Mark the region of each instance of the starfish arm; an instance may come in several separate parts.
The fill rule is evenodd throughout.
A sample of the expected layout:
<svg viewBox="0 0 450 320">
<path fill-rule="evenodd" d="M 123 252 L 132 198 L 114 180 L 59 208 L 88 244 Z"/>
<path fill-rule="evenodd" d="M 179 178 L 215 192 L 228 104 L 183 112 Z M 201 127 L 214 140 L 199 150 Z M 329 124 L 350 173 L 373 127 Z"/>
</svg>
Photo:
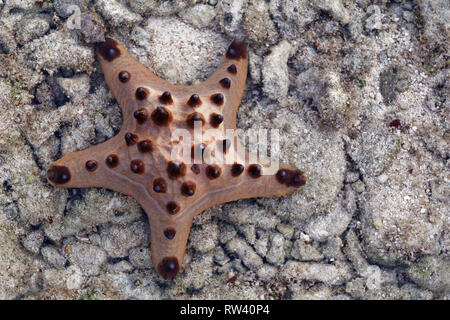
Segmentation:
<svg viewBox="0 0 450 320">
<path fill-rule="evenodd" d="M 174 216 L 167 215 L 165 216 L 158 215 L 155 211 L 154 205 L 149 201 L 139 201 L 148 216 L 150 226 L 151 250 L 152 262 L 158 274 L 165 280 L 173 280 L 180 271 L 182 264 L 188 238 L 192 224 L 192 217 L 182 214 Z"/>
<path fill-rule="evenodd" d="M 207 186 L 206 190 L 192 202 L 183 214 L 193 217 L 199 214 L 208 208 L 215 205 L 246 198 L 269 197 L 277 197 L 286 195 L 295 192 L 305 185 L 307 178 L 305 173 L 296 167 L 270 160 L 263 157 L 257 157 L 246 151 L 241 156 L 229 149 L 224 159 L 225 162 L 220 165 L 209 165 L 204 168 L 205 174 L 200 183 Z M 212 168 L 209 171 L 216 175 L 207 177 L 208 176 L 208 167 Z M 217 171 L 213 169 L 217 167 Z"/>
<path fill-rule="evenodd" d="M 212 75 L 202 83 L 197 85 L 199 94 L 209 96 L 212 103 L 219 106 L 223 115 L 224 128 L 236 128 L 236 115 L 246 83 L 248 64 L 248 55 L 246 46 L 244 42 L 239 40 L 234 40 L 228 48 L 220 64 Z M 220 99 L 215 100 L 216 94 L 223 94 L 223 106 L 220 102 Z"/>
<path fill-rule="evenodd" d="M 292 166 L 283 164 L 279 164 L 278 169 L 273 172 L 268 173 L 269 169 L 258 164 L 250 164 L 243 170 L 241 175 L 232 179 L 229 183 L 226 189 L 218 189 L 211 193 L 207 203 L 202 209 L 205 209 L 213 204 L 220 204 L 241 199 L 263 197 L 277 197 L 286 195 L 294 192 L 301 188 L 306 182 L 306 176 L 304 172 Z M 224 174 L 232 177 L 234 169 L 232 164 L 224 167 Z M 261 175 L 257 173 L 261 168 Z"/>
<path fill-rule="evenodd" d="M 77 188 L 98 187 L 105 188 L 131 195 L 137 194 L 138 188 L 130 184 L 126 176 L 118 174 L 109 168 L 106 162 L 109 156 L 116 153 L 108 151 L 116 149 L 113 147 L 118 144 L 119 135 L 103 143 L 84 150 L 75 152 L 68 154 L 51 164 L 47 169 L 47 178 L 49 183 L 55 186 L 70 188 Z"/>
<path fill-rule="evenodd" d="M 129 121 L 133 121 L 133 114 L 140 106 L 145 104 L 150 95 L 159 94 L 168 90 L 175 90 L 176 86 L 157 76 L 151 71 L 132 56 L 122 44 L 110 38 L 106 38 L 106 41 L 99 45 L 98 50 L 98 57 L 106 82 L 122 109 L 124 122 L 123 126 L 127 126 Z"/>
<path fill-rule="evenodd" d="M 306 176 L 304 172 L 292 166 L 281 164 L 272 163 L 271 168 L 265 167 L 261 164 L 249 164 L 242 174 L 242 177 L 238 177 L 234 185 L 235 186 L 228 195 L 224 195 L 224 202 L 247 198 L 268 197 L 280 197 L 295 192 L 306 183 Z M 227 166 L 226 171 L 232 172 L 234 166 Z M 273 168 L 278 168 L 274 170 Z"/>
</svg>

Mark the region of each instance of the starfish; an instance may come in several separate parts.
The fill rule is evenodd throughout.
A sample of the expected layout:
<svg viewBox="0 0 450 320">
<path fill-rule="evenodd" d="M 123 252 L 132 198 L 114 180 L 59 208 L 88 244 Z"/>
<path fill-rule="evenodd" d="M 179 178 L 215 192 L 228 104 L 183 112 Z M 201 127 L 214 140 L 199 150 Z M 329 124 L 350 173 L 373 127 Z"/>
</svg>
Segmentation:
<svg viewBox="0 0 450 320">
<path fill-rule="evenodd" d="M 52 163 L 47 170 L 48 181 L 54 186 L 72 188 L 100 187 L 113 190 L 132 196 L 145 209 L 150 225 L 150 231 L 152 262 L 159 275 L 166 280 L 173 280 L 180 270 L 193 218 L 211 206 L 244 198 L 281 196 L 293 192 L 306 183 L 306 175 L 302 171 L 287 165 L 275 163 L 278 169 L 275 173 L 270 171 L 267 163 L 258 158 L 256 162 L 247 164 L 248 152 L 238 153 L 242 145 L 236 134 L 231 140 L 225 137 L 225 129 L 236 129 L 236 114 L 246 82 L 248 62 L 247 46 L 237 39 L 232 42 L 216 71 L 205 81 L 197 85 L 189 86 L 174 85 L 158 77 L 133 57 L 122 44 L 110 37 L 98 46 L 98 57 L 106 82 L 122 109 L 123 123 L 121 130 L 118 134 L 105 142 L 82 151 L 71 153 Z M 207 130 L 214 132 L 191 145 L 188 137 L 173 135 L 178 130 L 190 133 L 198 130 L 203 133 Z M 213 155 L 221 154 L 232 161 L 207 163 L 204 157 L 207 152 Z M 186 162 L 186 148 L 179 147 L 188 143 L 190 156 Z"/>
</svg>

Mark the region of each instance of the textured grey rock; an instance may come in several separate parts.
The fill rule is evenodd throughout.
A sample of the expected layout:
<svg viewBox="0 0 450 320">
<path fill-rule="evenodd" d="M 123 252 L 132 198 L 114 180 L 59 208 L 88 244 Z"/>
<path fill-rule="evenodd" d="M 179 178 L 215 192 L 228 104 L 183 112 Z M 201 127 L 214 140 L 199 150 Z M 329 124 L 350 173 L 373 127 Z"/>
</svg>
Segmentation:
<svg viewBox="0 0 450 320">
<path fill-rule="evenodd" d="M 326 241 L 330 237 L 342 234 L 345 230 L 350 222 L 353 213 L 349 213 L 342 205 L 338 205 L 332 212 L 315 217 L 310 218 L 305 224 L 304 231 L 313 239 L 320 242 Z"/>
<path fill-rule="evenodd" d="M 368 127 L 355 139 L 351 142 L 350 154 L 355 162 L 357 162 L 362 173 L 372 176 L 378 176 L 387 168 L 395 157 L 399 150 L 399 142 L 398 138 L 391 134 L 385 127 L 382 127 L 375 125 Z"/>
<path fill-rule="evenodd" d="M 337 285 L 342 284 L 351 279 L 351 268 L 346 264 L 341 262 L 337 262 L 333 264 L 326 264 L 302 262 L 289 261 L 281 268 L 280 277 L 286 280 L 295 279 L 300 280 L 317 281 L 332 285 Z"/>
<path fill-rule="evenodd" d="M 199 290 L 209 284 L 213 273 L 213 265 L 214 263 L 212 255 L 203 255 L 197 259 L 193 259 L 188 266 L 185 271 L 190 274 L 190 276 L 184 277 L 180 281 L 182 286 L 184 286 L 193 290 Z"/>
<path fill-rule="evenodd" d="M 220 20 L 225 32 L 232 35 L 234 33 L 240 28 L 241 24 L 244 7 L 245 0 L 223 0 L 218 3 L 219 14 L 218 17 Z"/>
<path fill-rule="evenodd" d="M 90 1 L 88 0 L 55 0 L 54 3 L 54 8 L 56 13 L 60 16 L 64 18 L 67 18 L 73 14 L 74 14 L 75 7 L 77 7 L 81 10 L 83 8 L 87 7 Z"/>
<path fill-rule="evenodd" d="M 412 284 L 404 284 L 400 289 L 401 294 L 401 298 L 407 300 L 429 300 L 433 299 L 433 293 L 427 290 L 422 290 Z"/>
<path fill-rule="evenodd" d="M 291 127 L 291 131 L 281 134 L 280 140 L 281 160 L 301 168 L 308 174 L 307 188 L 290 196 L 276 199 L 262 199 L 258 201 L 268 207 L 273 219 L 280 217 L 287 219 L 295 226 L 297 224 L 314 215 L 319 215 L 327 211 L 335 210 L 336 200 L 342 189 L 346 163 L 343 142 L 339 135 L 333 134 L 329 131 L 320 130 L 301 120 L 292 116 L 292 112 L 287 109 L 280 109 L 276 104 L 272 110 L 274 118 L 269 120 L 267 116 L 271 113 L 265 108 L 257 108 L 255 121 L 260 121 L 264 127 L 281 129 L 287 122 Z M 311 145 L 303 143 L 303 141 L 311 141 Z M 323 183 L 327 183 L 327 190 L 323 188 Z M 292 155 L 288 155 L 287 150 L 292 150 Z"/>
<path fill-rule="evenodd" d="M 195 4 L 195 0 L 171 1 L 145 0 L 134 0 L 129 3 L 130 7 L 136 12 L 144 16 L 152 15 L 153 16 L 167 16 L 176 14 L 181 12 L 185 9 Z"/>
<path fill-rule="evenodd" d="M 101 42 L 105 40 L 105 29 L 104 24 L 101 18 L 97 14 L 93 13 L 83 13 L 80 17 L 80 28 L 76 30 L 82 35 L 83 39 L 86 43 L 92 43 Z"/>
<path fill-rule="evenodd" d="M 380 7 L 377 5 L 372 5 L 367 8 L 367 14 L 370 16 L 366 19 L 365 24 L 365 26 L 368 31 L 370 31 L 382 29 L 382 15 Z"/>
<path fill-rule="evenodd" d="M 186 10 L 181 12 L 180 15 L 182 19 L 197 28 L 205 28 L 209 26 L 212 22 L 216 15 L 216 10 L 211 6 L 203 4 L 198 4 L 192 7 L 191 7 Z"/>
<path fill-rule="evenodd" d="M 40 178 L 41 174 L 38 164 L 34 161 L 32 151 L 30 144 L 25 141 L 23 134 L 24 130 L 21 125 L 16 122 L 20 112 L 22 117 L 26 117 L 29 111 L 29 104 L 30 102 L 28 94 L 22 94 L 22 85 L 11 86 L 0 80 L 0 131 L 4 133 L 0 139 L 0 147 L 3 153 L 0 162 L 1 180 L 4 186 L 3 190 L 0 194 L 0 203 L 4 206 L 2 211 L 13 220 L 16 219 L 37 226 L 47 219 L 50 216 L 46 210 L 50 210 L 56 214 L 64 212 L 64 201 L 65 191 L 55 193 L 51 193 L 48 188 Z M 19 108 L 11 107 L 17 104 L 25 103 L 28 107 Z M 6 156 L 5 152 L 13 154 L 15 156 Z"/>
<path fill-rule="evenodd" d="M 416 283 L 421 287 L 431 290 L 438 293 L 448 292 L 450 289 L 450 263 L 448 260 L 433 256 L 425 256 L 409 267 L 407 272 L 409 277 Z"/>
<path fill-rule="evenodd" d="M 230 260 L 230 258 L 226 255 L 224 251 L 221 247 L 217 247 L 215 250 L 214 258 L 214 262 L 215 262 L 221 266 L 223 266 L 229 262 Z"/>
<path fill-rule="evenodd" d="M 359 193 L 363 193 L 366 189 L 366 186 L 363 181 L 359 180 L 352 184 L 352 188 L 355 192 Z"/>
<path fill-rule="evenodd" d="M 19 211 L 16 204 L 14 203 L 9 203 L 5 205 L 3 209 L 3 212 L 7 220 L 12 220 L 10 221 L 16 220 L 19 215 Z"/>
<path fill-rule="evenodd" d="M 247 270 L 246 266 L 244 266 L 244 264 L 242 260 L 240 259 L 233 259 L 231 263 L 233 270 L 234 270 L 239 274 L 244 274 Z M 253 259 L 256 260 L 258 259 Z"/>
<path fill-rule="evenodd" d="M 424 24 L 425 22 L 424 34 L 427 39 L 433 41 L 441 42 L 448 51 L 448 40 L 446 36 L 446 32 L 441 31 L 448 29 L 448 20 L 447 18 L 450 12 L 450 9 L 447 2 L 444 0 L 425 0 L 423 1 L 416 1 L 417 4 L 420 9 L 420 13 L 423 18 Z"/>
<path fill-rule="evenodd" d="M 380 92 L 384 99 L 384 103 L 387 104 L 394 102 L 398 94 L 405 91 L 408 87 L 411 81 L 406 68 L 399 66 L 391 66 L 382 71 L 380 75 Z"/>
<path fill-rule="evenodd" d="M 268 281 L 272 279 L 277 275 L 278 270 L 279 269 L 275 267 L 270 265 L 264 264 L 257 270 L 257 274 L 260 280 L 264 281 Z"/>
<path fill-rule="evenodd" d="M 31 52 L 29 58 L 24 60 L 36 71 L 44 70 L 51 74 L 57 71 L 58 68 L 64 67 L 72 69 L 76 72 L 81 72 L 86 71 L 91 72 L 93 69 L 94 55 L 92 50 L 79 44 L 64 31 L 57 31 L 50 34 L 30 42 L 25 45 L 27 51 Z"/>
<path fill-rule="evenodd" d="M 296 80 L 297 90 L 301 99 L 305 101 L 310 101 L 310 107 L 318 110 L 323 121 L 334 128 L 340 128 L 345 122 L 350 120 L 357 113 L 354 109 L 358 108 L 352 104 L 348 95 L 341 86 L 341 81 L 338 74 L 329 70 L 320 70 L 314 67 L 300 74 Z"/>
<path fill-rule="evenodd" d="M 288 41 L 284 40 L 276 45 L 272 50 L 272 51 L 264 60 L 264 66 L 262 71 L 263 81 L 263 90 L 268 97 L 275 100 L 279 100 L 286 98 L 290 84 L 287 63 L 287 61 L 293 50 L 292 45 Z"/>
<path fill-rule="evenodd" d="M 23 241 L 23 246 L 29 251 L 34 254 L 38 254 L 42 245 L 44 241 L 44 233 L 40 230 L 29 233 Z"/>
<path fill-rule="evenodd" d="M 356 182 L 359 178 L 359 174 L 358 172 L 348 171 L 345 178 L 345 182 L 348 183 L 352 183 Z"/>
<path fill-rule="evenodd" d="M 319 0 L 313 2 L 315 7 L 322 10 L 328 11 L 335 19 L 339 21 L 343 24 L 346 24 L 350 22 L 350 15 L 348 11 L 341 0 Z"/>
<path fill-rule="evenodd" d="M 129 255 L 129 260 L 131 264 L 135 267 L 139 269 L 148 269 L 152 267 L 151 253 L 147 245 L 144 247 L 137 247 L 130 250 Z"/>
<path fill-rule="evenodd" d="M 350 229 L 345 235 L 346 245 L 344 250 L 348 259 L 352 262 L 353 266 L 360 275 L 365 272 L 368 267 L 369 266 L 367 262 L 364 258 L 362 254 L 363 251 L 358 241 L 357 236 L 354 231 Z"/>
<path fill-rule="evenodd" d="M 350 294 L 353 298 L 359 299 L 363 298 L 366 293 L 365 290 L 365 279 L 361 278 L 356 278 L 347 282 L 345 288 L 346 293 Z"/>
<path fill-rule="evenodd" d="M 72 290 L 80 289 L 82 286 L 85 280 L 85 278 L 82 273 L 81 269 L 78 266 L 74 265 L 70 265 L 65 271 L 66 287 L 67 289 Z"/>
<path fill-rule="evenodd" d="M 52 246 L 46 246 L 41 249 L 41 253 L 45 261 L 54 267 L 58 269 L 63 269 L 67 261 L 58 249 Z"/>
<path fill-rule="evenodd" d="M 101 232 L 102 242 L 102 246 L 109 256 L 116 258 L 117 257 L 127 257 L 130 249 L 134 247 L 143 246 L 148 246 L 149 242 L 148 231 L 147 225 L 142 222 L 135 222 L 130 225 L 113 225 L 108 228 L 103 229 Z"/>
<path fill-rule="evenodd" d="M 230 253 L 235 254 L 241 259 L 243 264 L 247 267 L 251 269 L 255 269 L 263 264 L 262 259 L 255 252 L 252 247 L 251 247 L 243 240 L 239 238 L 236 238 L 231 240 L 231 241 L 227 243 L 226 248 Z"/>
<path fill-rule="evenodd" d="M 283 236 L 279 233 L 275 233 L 270 235 L 269 240 L 269 249 L 266 255 L 266 258 L 269 263 L 273 264 L 278 266 L 283 264 L 285 259 L 285 255 L 284 244 L 285 240 Z"/>
<path fill-rule="evenodd" d="M 305 241 L 299 239 L 295 241 L 291 252 L 291 256 L 296 259 L 302 261 L 319 261 L 323 259 L 324 255 L 316 248 L 310 244 L 305 242 Z"/>
<path fill-rule="evenodd" d="M 85 195 L 83 201 L 76 202 L 62 219 L 62 227 L 50 225 L 46 227 L 46 234 L 58 240 L 63 236 L 67 236 L 75 234 L 86 228 L 92 227 L 109 222 L 118 223 L 133 222 L 141 217 L 141 210 L 137 203 L 132 199 L 123 197 L 107 191 L 90 189 Z"/>
<path fill-rule="evenodd" d="M 210 75 L 219 62 L 224 51 L 229 43 L 224 37 L 217 34 L 208 29 L 200 30 L 186 23 L 172 17 L 164 18 L 157 18 L 153 17 L 146 20 L 142 23 L 142 27 L 137 27 L 133 29 L 133 40 L 145 49 L 145 51 L 141 51 L 136 55 L 145 64 L 149 63 L 147 54 L 151 55 L 151 69 L 155 71 L 158 75 L 171 82 L 177 84 L 185 84 L 200 80 L 204 80 L 209 73 Z M 173 43 L 184 44 L 177 50 L 173 50 Z"/>
<path fill-rule="evenodd" d="M 329 259 L 332 261 L 337 260 L 341 260 L 345 259 L 343 252 L 342 254 L 341 248 L 343 247 L 343 243 L 340 237 L 334 236 L 336 237 L 330 237 L 325 244 L 322 250 L 322 252 L 325 258 Z"/>
<path fill-rule="evenodd" d="M 429 291 L 423 290 L 411 284 L 404 285 L 400 287 L 394 284 L 385 284 L 381 289 L 377 290 L 372 290 L 368 288 L 365 284 L 365 279 L 359 278 L 356 279 L 348 282 L 346 286 L 346 292 L 355 298 L 359 299 L 378 300 L 382 299 L 387 300 L 398 299 L 421 300 L 428 300 L 433 298 L 433 294 Z"/>
<path fill-rule="evenodd" d="M 143 18 L 141 16 L 134 13 L 130 11 L 120 2 L 113 0 L 97 0 L 95 4 L 96 8 L 99 12 L 111 25 L 116 26 L 125 26 L 130 27 L 141 22 Z"/>
<path fill-rule="evenodd" d="M 250 245 L 254 245 L 256 240 L 256 234 L 255 230 L 256 230 L 255 226 L 251 224 L 248 224 L 244 225 L 238 226 L 238 232 L 244 235 L 244 237 L 246 240 Z"/>
<path fill-rule="evenodd" d="M 89 93 L 90 83 L 88 75 L 82 74 L 84 75 L 77 76 L 70 78 L 57 78 L 57 82 L 61 87 L 65 94 L 67 96 L 74 102 L 78 102 L 86 97 Z"/>
<path fill-rule="evenodd" d="M 263 1 L 250 1 L 247 6 L 244 15 L 244 19 L 242 25 L 250 41 L 258 42 L 258 43 L 267 41 L 272 42 L 276 37 L 276 30 L 275 25 L 273 21 L 270 17 L 269 9 L 270 3 Z"/>
<path fill-rule="evenodd" d="M 292 300 L 325 300 L 334 299 L 333 295 L 332 290 L 329 285 L 320 284 L 316 285 L 313 289 L 308 289 L 305 285 L 301 284 L 293 284 L 289 286 L 289 290 L 292 296 Z"/>
<path fill-rule="evenodd" d="M 254 246 L 256 253 L 262 257 L 265 257 L 268 251 L 269 247 L 269 232 L 266 232 L 258 238 L 255 242 Z"/>
<path fill-rule="evenodd" d="M 63 249 L 69 262 L 78 266 L 85 273 L 89 275 L 98 275 L 101 269 L 106 262 L 107 258 L 105 251 L 98 247 L 87 243 L 77 242 L 73 242 L 65 245 Z M 74 277 L 78 278 L 75 274 Z M 76 274 L 79 272 L 74 272 Z"/>
<path fill-rule="evenodd" d="M 133 270 L 133 266 L 127 261 L 123 260 L 113 264 L 109 264 L 107 267 L 107 271 L 112 273 L 116 273 L 129 272 Z"/>
<path fill-rule="evenodd" d="M 269 230 L 275 228 L 278 222 L 278 219 L 270 213 L 254 205 L 250 206 L 247 205 L 243 202 L 238 202 L 233 205 L 227 204 L 224 206 L 225 210 L 221 216 L 221 218 L 233 225 L 241 226 L 243 225 L 252 224 L 264 230 Z"/>
<path fill-rule="evenodd" d="M 36 16 L 27 16 L 22 19 L 19 24 L 16 33 L 16 37 L 19 43 L 23 44 L 30 41 L 42 36 L 47 33 L 50 28 L 50 24 L 44 17 Z"/>
<path fill-rule="evenodd" d="M 213 224 L 204 224 L 201 227 L 193 229 L 190 234 L 190 240 L 194 248 L 201 253 L 205 253 L 212 250 L 216 247 L 217 243 L 218 236 L 219 230 L 216 224 Z"/>
<path fill-rule="evenodd" d="M 418 257 L 425 254 L 439 254 L 440 250 L 439 238 L 445 234 L 448 216 L 442 203 L 437 201 L 431 203 L 424 195 L 429 185 L 422 170 L 432 170 L 432 166 L 425 165 L 414 174 L 414 169 L 412 174 L 407 170 L 400 170 L 403 166 L 419 162 L 428 163 L 427 155 L 420 153 L 424 156 L 419 160 L 402 150 L 397 160 L 393 162 L 387 173 L 391 178 L 389 183 L 380 185 L 375 179 L 366 179 L 369 190 L 362 194 L 361 215 L 363 242 L 362 242 L 364 250 L 371 260 L 381 264 L 390 266 L 413 261 Z"/>
<path fill-rule="evenodd" d="M 294 228 L 290 225 L 281 223 L 277 225 L 277 230 L 286 238 L 284 239 L 290 240 L 292 237 L 294 233 Z"/>
<path fill-rule="evenodd" d="M 233 225 L 227 224 L 221 224 L 219 230 L 220 228 L 220 232 L 219 239 L 220 243 L 224 244 L 228 242 L 236 236 L 237 232 Z"/>
<path fill-rule="evenodd" d="M 269 2 L 270 12 L 279 28 L 281 28 L 281 33 L 284 38 L 294 38 L 299 33 L 304 26 L 310 23 L 315 19 L 317 12 L 310 4 L 305 1 L 299 0 L 275 0 Z"/>
</svg>

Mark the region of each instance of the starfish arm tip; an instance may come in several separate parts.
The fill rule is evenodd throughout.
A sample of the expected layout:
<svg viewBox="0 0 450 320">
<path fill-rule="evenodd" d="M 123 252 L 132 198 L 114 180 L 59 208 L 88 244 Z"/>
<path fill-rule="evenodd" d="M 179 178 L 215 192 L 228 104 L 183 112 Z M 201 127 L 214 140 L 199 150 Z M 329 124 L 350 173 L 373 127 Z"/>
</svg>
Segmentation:
<svg viewBox="0 0 450 320">
<path fill-rule="evenodd" d="M 192 223 L 192 217 L 178 213 L 176 217 L 162 218 L 160 216 L 153 214 L 148 214 L 150 226 L 152 262 L 157 272 L 161 278 L 167 281 L 173 281 L 181 269 L 187 241 Z"/>
</svg>

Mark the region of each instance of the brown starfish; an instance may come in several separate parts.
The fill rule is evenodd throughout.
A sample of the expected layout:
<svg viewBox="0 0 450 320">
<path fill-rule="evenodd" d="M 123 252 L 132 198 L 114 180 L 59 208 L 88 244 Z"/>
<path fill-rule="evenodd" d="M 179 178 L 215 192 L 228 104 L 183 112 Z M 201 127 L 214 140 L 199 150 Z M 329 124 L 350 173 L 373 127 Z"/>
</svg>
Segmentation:
<svg viewBox="0 0 450 320">
<path fill-rule="evenodd" d="M 243 147 L 237 139 L 225 139 L 225 129 L 236 129 L 236 114 L 246 82 L 248 59 L 246 45 L 241 41 L 235 40 L 231 44 L 217 70 L 202 84 L 191 86 L 180 86 L 171 84 L 157 76 L 131 56 L 124 46 L 109 37 L 98 48 L 99 59 L 107 83 L 122 109 L 123 125 L 120 133 L 104 143 L 85 150 L 68 154 L 51 165 L 47 171 L 48 180 L 55 186 L 72 188 L 101 187 L 111 189 L 131 196 L 137 200 L 147 213 L 150 225 L 152 261 L 159 275 L 166 280 L 173 280 L 180 270 L 193 217 L 214 205 L 244 198 L 282 196 L 306 184 L 306 176 L 302 171 L 286 165 L 279 165 L 278 172 L 268 175 L 268 165 L 259 160 L 247 165 L 246 160 L 250 154 L 239 155 L 238 149 Z M 203 161 L 186 162 L 182 152 L 174 151 L 187 142 L 184 136 L 172 136 L 176 129 L 183 129 L 187 132 L 193 132 L 194 126 L 203 132 L 210 128 L 214 134 L 189 146 L 189 154 L 196 159 L 207 151 L 213 155 L 222 154 L 233 161 L 207 163 Z"/>
</svg>

